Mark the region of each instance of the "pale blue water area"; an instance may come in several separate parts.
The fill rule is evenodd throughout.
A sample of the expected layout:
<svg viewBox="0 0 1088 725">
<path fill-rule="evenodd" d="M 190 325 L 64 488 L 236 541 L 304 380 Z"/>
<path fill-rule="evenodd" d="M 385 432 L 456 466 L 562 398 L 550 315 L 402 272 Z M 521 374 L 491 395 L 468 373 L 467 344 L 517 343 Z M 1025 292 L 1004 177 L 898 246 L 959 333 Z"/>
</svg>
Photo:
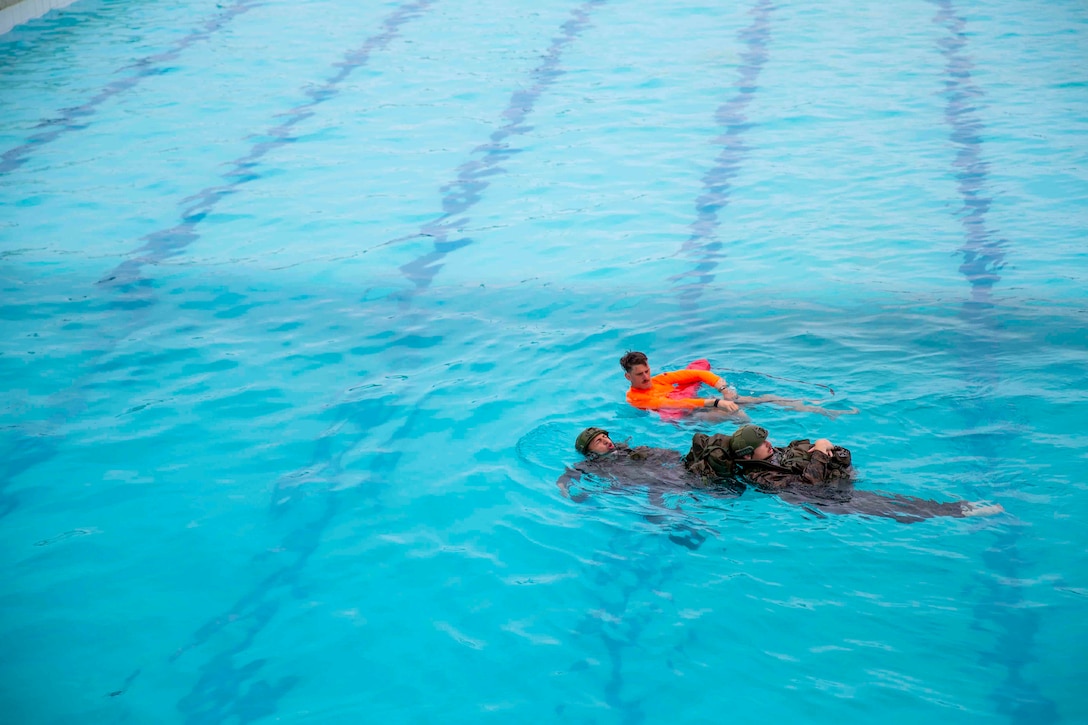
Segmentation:
<svg viewBox="0 0 1088 725">
<path fill-rule="evenodd" d="M 82 0 L 0 37 L 0 279 L 3 298 L 0 518 L 0 712 L 12 723 L 836 722 L 1086 723 L 1083 681 L 1088 661 L 1088 331 L 1087 10 L 1082 2 L 764 2 L 314 2 Z M 852 449 L 861 487 L 933 499 L 1000 502 L 1003 515 L 906 523 L 853 515 L 824 516 L 750 489 L 739 497 L 675 490 L 660 505 L 645 490 L 600 491 L 576 504 L 556 488 L 580 429 L 595 423 L 634 443 L 686 450 L 695 430 L 730 432 L 732 425 L 670 424 L 625 406 L 620 355 L 641 348 L 659 371 L 705 356 L 743 393 L 780 393 L 860 412 L 834 419 L 764 406 L 748 411 L 778 442 L 823 435 Z"/>
</svg>

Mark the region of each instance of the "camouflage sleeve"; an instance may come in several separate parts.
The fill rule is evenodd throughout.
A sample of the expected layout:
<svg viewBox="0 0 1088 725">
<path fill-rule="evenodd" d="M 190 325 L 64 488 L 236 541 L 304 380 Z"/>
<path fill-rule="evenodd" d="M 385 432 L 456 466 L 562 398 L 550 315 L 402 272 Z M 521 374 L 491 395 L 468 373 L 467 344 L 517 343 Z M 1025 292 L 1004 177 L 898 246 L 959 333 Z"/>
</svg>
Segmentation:
<svg viewBox="0 0 1088 725">
<path fill-rule="evenodd" d="M 827 483 L 830 479 L 829 470 L 830 457 L 821 451 L 813 450 L 809 453 L 810 457 L 801 475 L 804 482 L 809 484 L 816 485 Z"/>
<path fill-rule="evenodd" d="M 580 493 L 570 494 L 569 490 L 571 483 L 577 483 L 582 479 L 583 472 L 575 468 L 568 467 L 557 481 L 557 485 L 563 496 L 571 499 L 572 501 L 580 503 L 588 498 L 588 494 L 582 492 Z"/>
<path fill-rule="evenodd" d="M 745 477 L 755 485 L 766 490 L 779 490 L 796 485 L 822 485 L 827 483 L 834 477 L 829 467 L 830 461 L 829 456 L 819 451 L 812 451 L 806 455 L 807 460 L 802 463 L 797 460 L 792 470 L 758 469 L 745 472 Z"/>
<path fill-rule="evenodd" d="M 763 490 L 779 490 L 801 481 L 800 475 L 791 472 L 762 469 L 744 473 L 744 478 L 751 482 L 755 486 Z"/>
</svg>

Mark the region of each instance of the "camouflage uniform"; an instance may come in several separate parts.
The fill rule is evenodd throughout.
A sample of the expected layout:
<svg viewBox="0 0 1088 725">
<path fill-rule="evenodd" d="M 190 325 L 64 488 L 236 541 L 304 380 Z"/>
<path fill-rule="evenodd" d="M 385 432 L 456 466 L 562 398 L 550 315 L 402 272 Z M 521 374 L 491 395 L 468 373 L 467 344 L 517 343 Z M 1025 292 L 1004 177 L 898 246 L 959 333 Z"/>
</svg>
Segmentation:
<svg viewBox="0 0 1088 725">
<path fill-rule="evenodd" d="M 561 488 L 570 483 L 579 481 L 584 475 L 621 485 L 634 487 L 645 486 L 656 488 L 683 488 L 700 484 L 700 479 L 690 473 L 683 467 L 680 454 L 676 450 L 640 446 L 633 448 L 621 443 L 616 445 L 615 450 L 605 454 L 588 453 L 585 460 L 567 469 L 558 482 Z M 586 494 L 582 493 L 579 498 L 571 497 L 575 500 L 582 500 Z"/>
<path fill-rule="evenodd" d="M 704 480 L 685 469 L 679 451 L 641 446 L 632 448 L 624 444 L 617 444 L 615 450 L 602 454 L 586 452 L 586 459 L 567 469 L 557 481 L 560 490 L 573 501 L 581 503 L 589 500 L 589 491 L 572 492 L 568 490 L 572 483 L 579 482 L 585 477 L 608 484 L 607 489 L 646 488 L 650 502 L 654 507 L 667 511 L 674 510 L 664 501 L 664 494 L 686 489 L 704 488 Z M 706 538 L 700 527 L 691 525 L 684 519 L 677 520 L 673 514 L 644 513 L 643 517 L 648 521 L 665 526 L 670 540 L 693 550 L 697 549 Z M 743 489 L 743 484 L 733 481 L 714 487 L 716 496 L 736 497 Z"/>
<path fill-rule="evenodd" d="M 829 454 L 813 449 L 809 439 L 794 440 L 787 447 L 776 447 L 770 458 L 762 461 L 736 458 L 730 445 L 732 436 L 695 434 L 692 447 L 684 460 L 688 470 L 708 481 L 734 477 L 751 484 L 763 492 L 772 493 L 792 504 L 800 505 L 817 515 L 836 514 L 859 514 L 890 518 L 903 523 L 911 523 L 938 516 L 965 517 L 967 501 L 940 502 L 908 496 L 857 490 L 853 487 L 854 470 L 851 464 L 852 457 L 849 449 L 834 446 Z"/>
</svg>

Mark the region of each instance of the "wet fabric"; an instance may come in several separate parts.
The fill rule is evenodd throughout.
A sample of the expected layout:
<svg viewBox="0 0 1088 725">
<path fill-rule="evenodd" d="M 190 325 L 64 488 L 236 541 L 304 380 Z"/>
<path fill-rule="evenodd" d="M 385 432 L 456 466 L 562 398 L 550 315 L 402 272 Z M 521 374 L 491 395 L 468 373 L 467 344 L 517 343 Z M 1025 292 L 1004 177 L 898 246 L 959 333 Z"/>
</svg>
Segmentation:
<svg viewBox="0 0 1088 725">
<path fill-rule="evenodd" d="M 667 396 L 671 399 L 695 398 L 703 382 L 699 379 L 689 383 L 676 385 Z M 662 420 L 673 421 L 681 419 L 687 415 L 687 411 L 682 409 L 661 408 L 656 411 Z M 703 358 L 694 360 L 687 365 L 687 369 L 696 370 L 710 371 L 711 367 L 709 361 Z"/>
<path fill-rule="evenodd" d="M 699 478 L 691 474 L 683 467 L 680 454 L 675 450 L 642 446 L 632 448 L 624 444 L 618 444 L 614 451 L 604 454 L 589 454 L 586 459 L 569 468 L 560 481 L 574 482 L 588 476 L 626 486 L 671 486 L 682 488 L 699 482 Z"/>
<path fill-rule="evenodd" d="M 802 483 L 814 486 L 820 486 L 851 479 L 853 475 L 851 452 L 847 449 L 837 446 L 833 447 L 830 455 L 813 449 L 809 439 L 798 439 L 790 442 L 788 446 L 775 448 L 771 458 L 765 461 L 737 461 L 745 476 L 762 489 L 779 489 Z"/>
<path fill-rule="evenodd" d="M 691 447 L 683 459 L 685 467 L 693 474 L 706 481 L 733 478 L 738 473 L 737 466 L 730 449 L 731 436 L 722 434 L 709 435 L 697 432 L 693 437 Z"/>
<path fill-rule="evenodd" d="M 721 380 L 720 376 L 706 370 L 692 369 L 685 369 L 658 374 L 651 378 L 651 388 L 644 390 L 630 387 L 625 398 L 634 407 L 645 410 L 670 409 L 695 409 L 705 407 L 707 399 L 698 397 L 676 398 L 671 396 L 678 387 L 704 384 L 713 387 Z M 692 393 L 698 388 L 693 388 Z"/>
<path fill-rule="evenodd" d="M 966 501 L 941 502 L 904 495 L 855 490 L 853 483 L 854 472 L 850 450 L 840 447 L 833 447 L 830 455 L 811 449 L 810 440 L 794 440 L 785 448 L 777 447 L 768 461 L 738 461 L 738 471 L 743 479 L 763 492 L 776 494 L 784 501 L 801 506 L 818 515 L 837 514 L 858 514 L 889 518 L 904 523 L 911 523 L 938 516 L 964 517 Z"/>
<path fill-rule="evenodd" d="M 589 454 L 585 460 L 567 469 L 557 482 L 561 491 L 575 502 L 583 503 L 590 499 L 590 491 L 570 492 L 571 485 L 587 479 L 593 482 L 607 484 L 607 490 L 646 490 L 651 505 L 663 512 L 643 514 L 644 520 L 667 527 L 669 540 L 695 551 L 707 537 L 700 527 L 675 518 L 680 507 L 666 505 L 664 495 L 687 489 L 699 489 L 720 497 L 734 498 L 744 492 L 743 484 L 735 480 L 722 480 L 710 483 L 686 469 L 680 453 L 674 450 L 642 446 L 631 448 L 624 444 L 618 444 L 615 450 L 606 454 Z"/>
<path fill-rule="evenodd" d="M 651 494 L 686 489 L 719 489 L 723 491 L 744 490 L 740 481 L 724 479 L 709 480 L 687 469 L 680 453 L 676 450 L 641 446 L 632 448 L 624 444 L 618 444 L 615 450 L 606 454 L 591 454 L 584 460 L 566 470 L 557 483 L 563 491 L 586 476 L 608 484 L 612 488 L 633 488 L 644 487 L 650 489 Z M 577 495 L 584 498 L 584 494 L 571 494 L 571 499 L 578 500 Z"/>
</svg>

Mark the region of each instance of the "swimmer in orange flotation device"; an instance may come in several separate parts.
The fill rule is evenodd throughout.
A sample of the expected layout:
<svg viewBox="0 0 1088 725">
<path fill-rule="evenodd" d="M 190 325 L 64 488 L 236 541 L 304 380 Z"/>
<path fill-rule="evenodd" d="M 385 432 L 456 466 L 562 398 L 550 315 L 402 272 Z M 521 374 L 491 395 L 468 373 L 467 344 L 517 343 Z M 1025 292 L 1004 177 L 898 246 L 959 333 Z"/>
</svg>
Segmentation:
<svg viewBox="0 0 1088 725">
<path fill-rule="evenodd" d="M 831 418 L 844 414 L 856 414 L 857 410 L 829 410 L 797 400 L 774 395 L 740 396 L 729 387 L 725 379 L 711 372 L 709 362 L 704 359 L 694 361 L 685 369 L 652 375 L 647 357 L 643 352 L 630 351 L 620 358 L 620 363 L 631 386 L 626 395 L 628 403 L 639 409 L 657 411 L 664 419 L 675 420 L 691 413 L 722 419 L 727 418 L 738 421 L 748 421 L 748 416 L 740 407 L 767 403 L 802 412 L 816 412 Z M 721 393 L 720 397 L 696 397 L 702 384 L 714 388 Z"/>
</svg>

